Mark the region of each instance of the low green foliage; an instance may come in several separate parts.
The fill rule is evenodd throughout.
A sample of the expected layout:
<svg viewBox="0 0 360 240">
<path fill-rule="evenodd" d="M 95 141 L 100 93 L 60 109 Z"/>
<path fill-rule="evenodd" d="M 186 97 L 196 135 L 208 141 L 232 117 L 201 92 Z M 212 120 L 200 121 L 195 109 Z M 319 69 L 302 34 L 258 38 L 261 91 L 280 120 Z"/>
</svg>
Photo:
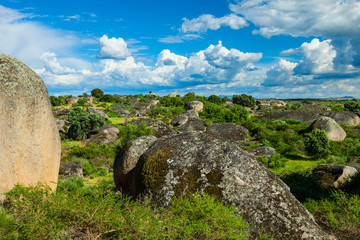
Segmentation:
<svg viewBox="0 0 360 240">
<path fill-rule="evenodd" d="M 360 103 L 356 101 L 349 101 L 344 104 L 344 108 L 349 111 L 356 112 L 360 112 Z"/>
<path fill-rule="evenodd" d="M 233 95 L 232 98 L 233 103 L 236 104 L 246 107 L 254 108 L 256 102 L 253 96 L 244 94 L 240 94 L 242 95 Z"/>
<path fill-rule="evenodd" d="M 222 98 L 218 97 L 220 96 L 214 95 L 210 95 L 208 99 L 209 102 L 213 103 L 218 104 L 222 103 Z"/>
<path fill-rule="evenodd" d="M 120 130 L 119 137 L 116 143 L 119 148 L 122 148 L 128 141 L 137 137 L 148 135 L 154 135 L 154 133 L 151 127 L 147 126 L 146 121 L 142 122 L 138 125 L 130 124 L 124 126 L 120 126 L 119 129 Z"/>
<path fill-rule="evenodd" d="M 58 97 L 54 96 L 50 96 L 50 102 L 52 106 L 58 106 L 65 105 L 66 103 L 66 101 L 64 97 L 60 96 Z"/>
<path fill-rule="evenodd" d="M 340 190 L 332 192 L 329 198 L 318 200 L 310 199 L 304 203 L 304 206 L 323 224 L 331 228 L 333 233 L 340 239 L 349 239 L 353 240 L 360 239 L 360 197 L 356 195 L 348 195 Z"/>
<path fill-rule="evenodd" d="M 20 239 L 36 240 L 41 239 L 72 239 L 77 234 L 82 233 L 82 237 L 90 239 L 211 239 L 247 239 L 249 226 L 243 221 L 241 217 L 236 215 L 234 209 L 225 206 L 207 195 L 202 196 L 197 194 L 189 198 L 182 198 L 174 199 L 168 209 L 154 209 L 147 205 L 131 201 L 126 197 L 113 191 L 114 185 L 104 179 L 98 186 L 88 187 L 80 179 L 68 179 L 59 182 L 57 191 L 53 192 L 48 188 L 43 186 L 31 187 L 17 186 L 7 194 L 9 198 L 8 208 L 10 213 L 15 216 L 17 223 L 12 229 L 19 230 Z"/>
<path fill-rule="evenodd" d="M 6 210 L 2 207 L 0 205 L 0 239 L 5 240 L 15 240 L 19 239 L 19 234 L 17 230 L 17 224 L 13 216 L 9 215 Z"/>
<path fill-rule="evenodd" d="M 240 106 L 236 105 L 232 107 L 228 108 L 215 104 L 207 102 L 204 105 L 204 110 L 200 113 L 200 117 L 207 119 L 213 122 L 231 122 L 240 124 L 241 123 L 247 120 L 248 114 L 246 110 Z"/>
<path fill-rule="evenodd" d="M 305 149 L 306 151 L 309 155 L 317 157 L 317 158 L 324 157 L 330 154 L 330 145 L 329 140 L 324 130 L 315 129 L 309 133 L 305 134 L 304 141 Z"/>
</svg>

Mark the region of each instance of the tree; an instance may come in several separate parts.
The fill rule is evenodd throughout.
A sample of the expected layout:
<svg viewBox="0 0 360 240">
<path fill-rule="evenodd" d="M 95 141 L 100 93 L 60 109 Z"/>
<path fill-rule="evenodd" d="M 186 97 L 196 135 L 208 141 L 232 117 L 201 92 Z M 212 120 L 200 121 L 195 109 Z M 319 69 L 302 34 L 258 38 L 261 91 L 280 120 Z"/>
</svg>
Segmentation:
<svg viewBox="0 0 360 240">
<path fill-rule="evenodd" d="M 90 114 L 84 110 L 79 107 L 74 107 L 72 111 L 69 114 L 67 119 L 71 125 L 71 126 L 68 132 L 68 136 L 73 139 L 76 140 L 81 140 L 86 138 L 88 134 L 92 131 L 96 131 L 97 130 L 105 124 L 105 119 L 101 116 L 94 114 Z"/>
<path fill-rule="evenodd" d="M 235 104 L 247 107 L 253 108 L 255 105 L 255 100 L 253 96 L 244 94 L 240 94 L 242 95 L 233 95 L 233 97 L 232 99 L 234 104 Z"/>
<path fill-rule="evenodd" d="M 100 89 L 98 88 L 96 88 L 91 91 L 91 95 L 96 98 L 100 98 L 99 99 L 103 97 L 104 96 L 104 92 Z"/>
<path fill-rule="evenodd" d="M 348 101 L 350 102 L 346 102 L 344 105 L 344 108 L 348 110 L 349 111 L 356 112 L 360 112 L 360 103 L 353 101 Z"/>
<path fill-rule="evenodd" d="M 304 142 L 305 148 L 306 151 L 308 155 L 317 157 L 318 158 L 324 157 L 330 154 L 330 147 L 329 140 L 324 130 L 315 129 L 309 133 L 305 134 Z"/>
<path fill-rule="evenodd" d="M 105 102 L 110 102 L 108 103 L 115 102 L 115 99 L 113 95 L 109 94 L 106 94 L 102 97 L 101 97 L 100 101 Z"/>
<path fill-rule="evenodd" d="M 57 98 L 59 97 L 54 96 L 50 96 L 50 102 L 52 106 L 58 106 L 62 105 L 62 103 L 61 99 Z"/>
</svg>

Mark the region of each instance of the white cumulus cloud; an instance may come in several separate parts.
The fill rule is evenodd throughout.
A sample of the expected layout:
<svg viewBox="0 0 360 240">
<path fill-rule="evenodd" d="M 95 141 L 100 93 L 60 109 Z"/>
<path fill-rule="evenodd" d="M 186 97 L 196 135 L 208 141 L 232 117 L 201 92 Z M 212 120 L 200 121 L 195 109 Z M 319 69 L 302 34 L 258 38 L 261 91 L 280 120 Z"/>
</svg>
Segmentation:
<svg viewBox="0 0 360 240">
<path fill-rule="evenodd" d="M 108 38 L 108 36 L 107 35 L 103 35 L 99 40 L 100 54 L 97 58 L 110 59 L 119 59 L 124 60 L 132 55 L 131 54 L 131 53 L 127 46 L 127 43 L 121 38 Z"/>
<path fill-rule="evenodd" d="M 204 14 L 196 18 L 190 20 L 186 18 L 183 18 L 183 23 L 181 27 L 181 30 L 183 33 L 196 32 L 198 33 L 205 32 L 210 29 L 211 30 L 217 30 L 223 26 L 227 26 L 233 29 L 237 30 L 248 25 L 246 21 L 241 17 L 234 14 L 230 14 L 223 17 L 217 18 L 215 16 L 208 14 Z"/>
</svg>

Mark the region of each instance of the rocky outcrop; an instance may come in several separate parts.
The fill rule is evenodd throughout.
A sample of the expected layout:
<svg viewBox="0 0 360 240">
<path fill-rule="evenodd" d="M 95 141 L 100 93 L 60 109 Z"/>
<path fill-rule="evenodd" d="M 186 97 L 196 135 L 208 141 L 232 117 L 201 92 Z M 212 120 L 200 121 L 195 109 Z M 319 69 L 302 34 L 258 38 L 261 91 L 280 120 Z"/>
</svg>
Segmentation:
<svg viewBox="0 0 360 240">
<path fill-rule="evenodd" d="M 343 129 L 334 119 L 327 117 L 322 117 L 312 123 L 310 127 L 311 130 L 319 129 L 325 131 L 329 140 L 336 141 L 343 141 L 346 137 L 346 133 Z"/>
<path fill-rule="evenodd" d="M 360 117 L 356 114 L 352 112 L 338 111 L 332 111 L 330 112 L 329 112 L 325 115 L 327 116 L 334 119 L 336 122 L 350 126 L 356 126 L 360 124 Z"/>
<path fill-rule="evenodd" d="M 326 114 L 324 113 L 331 111 L 331 108 L 328 106 L 326 106 L 318 104 L 302 104 L 300 107 L 300 109 L 304 109 L 310 111 L 322 114 Z"/>
<path fill-rule="evenodd" d="M 70 111 L 69 109 L 60 107 L 61 108 L 56 108 L 53 112 L 54 115 L 60 117 L 64 117 L 68 115 Z"/>
<path fill-rule="evenodd" d="M 58 130 L 51 109 L 48 92 L 42 80 L 37 74 L 24 64 L 18 60 L 4 54 L 0 54 L 0 150 L 0 195 L 9 190 L 16 184 L 29 185 L 34 185 L 40 182 L 48 185 L 54 189 L 58 178 L 61 148 Z"/>
<path fill-rule="evenodd" d="M 94 144 L 98 145 L 103 144 L 108 144 L 114 142 L 118 139 L 119 133 L 119 129 L 115 127 L 110 124 L 107 124 L 105 125 L 96 131 L 92 133 L 91 134 L 90 138 L 86 140 L 86 145 Z"/>
<path fill-rule="evenodd" d="M 322 164 L 320 165 L 319 165 L 314 169 L 312 173 L 313 177 L 318 180 L 322 187 L 326 188 L 333 187 L 337 188 L 347 181 L 350 177 L 354 176 L 358 171 L 354 167 L 341 165 L 330 165 Z"/>
<path fill-rule="evenodd" d="M 267 146 L 258 146 L 260 147 L 256 147 L 252 149 L 248 150 L 248 152 L 254 154 L 254 156 L 266 156 L 269 160 L 274 153 L 275 153 L 275 149 L 271 147 Z"/>
<path fill-rule="evenodd" d="M 206 121 L 202 119 L 196 118 L 189 118 L 187 122 L 179 127 L 180 131 L 187 132 L 200 131 L 202 132 L 206 130 Z"/>
<path fill-rule="evenodd" d="M 79 98 L 77 97 L 71 97 L 66 99 L 68 105 L 69 104 L 76 104 L 78 102 Z"/>
<path fill-rule="evenodd" d="M 168 95 L 170 97 L 176 97 L 178 92 L 179 91 L 176 91 Z"/>
<path fill-rule="evenodd" d="M 262 106 L 266 105 L 270 106 L 270 101 L 264 100 L 257 100 L 256 103 L 256 105 L 262 105 Z"/>
<path fill-rule="evenodd" d="M 172 125 L 178 127 L 179 127 L 187 123 L 189 119 L 198 119 L 199 117 L 199 115 L 197 111 L 195 110 L 189 110 L 184 113 L 174 118 L 171 122 Z"/>
<path fill-rule="evenodd" d="M 273 173 L 267 169 L 237 144 L 221 140 L 205 133 L 192 132 L 163 137 L 153 143 L 140 157 L 134 170 L 134 190 L 131 194 L 148 200 L 160 207 L 168 206 L 173 196 L 183 196 L 196 192 L 207 193 L 228 205 L 235 207 L 245 220 L 250 223 L 254 232 L 260 231 L 274 234 L 276 239 L 336 239 L 322 230 L 316 223 L 312 216 L 295 198 L 290 192 L 288 187 Z"/>
<path fill-rule="evenodd" d="M 89 107 L 85 110 L 90 114 L 95 114 L 101 116 L 105 118 L 105 120 L 108 120 L 109 118 L 104 112 L 98 109 L 91 107 Z"/>
<path fill-rule="evenodd" d="M 83 167 L 80 163 L 70 162 L 61 162 L 59 173 L 63 178 L 67 178 L 71 177 L 78 178 L 83 178 Z"/>
<path fill-rule="evenodd" d="M 281 100 L 270 100 L 270 105 L 273 106 L 278 106 L 279 107 L 286 106 L 286 102 L 285 102 Z"/>
<path fill-rule="evenodd" d="M 281 112 L 277 112 L 266 115 L 259 117 L 260 119 L 263 118 L 272 120 L 275 119 L 289 119 L 296 120 L 300 122 L 310 122 L 315 120 L 319 118 L 321 116 L 318 114 L 313 112 L 305 111 L 285 111 Z"/>
<path fill-rule="evenodd" d="M 233 142 L 246 140 L 245 139 L 248 134 L 248 130 L 244 127 L 240 125 L 233 123 L 213 123 L 206 129 L 206 133 L 221 139 L 228 141 L 233 141 Z"/>
<path fill-rule="evenodd" d="M 94 99 L 94 97 L 86 97 L 84 98 L 86 101 L 86 103 L 88 103 L 92 104 Z"/>
<path fill-rule="evenodd" d="M 189 101 L 191 102 L 186 102 L 184 108 L 187 110 L 195 110 L 199 112 L 203 111 L 203 106 L 204 106 L 202 102 L 198 101 Z"/>
<path fill-rule="evenodd" d="M 134 180 L 133 182 L 134 173 L 133 171 L 137 163 L 139 158 L 150 146 L 157 138 L 154 136 L 141 136 L 130 141 L 126 144 L 124 148 L 120 151 L 116 157 L 114 164 L 114 179 L 116 188 L 126 194 L 132 193 L 135 191 Z"/>
<path fill-rule="evenodd" d="M 64 130 L 65 125 L 67 128 L 70 127 L 71 124 L 67 121 L 63 119 L 55 118 L 55 120 L 57 127 L 59 131 Z"/>
<path fill-rule="evenodd" d="M 152 119 L 146 118 L 144 119 L 140 119 L 129 122 L 129 124 L 134 124 L 138 125 L 144 122 L 150 127 L 152 128 L 154 133 L 156 137 L 160 137 L 168 135 L 174 134 L 177 132 L 161 120 L 157 119 Z"/>
</svg>

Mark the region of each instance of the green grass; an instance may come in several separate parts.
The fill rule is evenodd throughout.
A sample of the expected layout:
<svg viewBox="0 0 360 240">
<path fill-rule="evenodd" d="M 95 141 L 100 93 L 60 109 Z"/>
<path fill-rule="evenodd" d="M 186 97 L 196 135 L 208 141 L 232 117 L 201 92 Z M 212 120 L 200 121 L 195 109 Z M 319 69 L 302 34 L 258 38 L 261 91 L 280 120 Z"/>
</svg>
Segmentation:
<svg viewBox="0 0 360 240">
<path fill-rule="evenodd" d="M 300 172 L 311 173 L 312 171 L 315 167 L 324 162 L 321 160 L 316 161 L 302 160 L 288 160 L 287 162 L 286 160 L 284 167 L 273 169 L 269 169 L 279 175 L 286 173 L 295 172 Z"/>
<path fill-rule="evenodd" d="M 113 182 L 105 180 L 93 186 L 86 185 L 82 179 L 68 179 L 59 182 L 57 191 L 53 192 L 48 188 L 43 186 L 29 187 L 17 186 L 7 194 L 9 198 L 8 206 L 9 212 L 16 218 L 16 224 L 11 226 L 10 231 L 20 234 L 20 239 L 68 239 L 73 238 L 75 233 L 80 233 L 88 239 L 210 239 L 248 239 L 249 225 L 243 221 L 241 217 L 236 214 L 234 209 L 226 206 L 207 195 L 196 194 L 188 198 L 182 198 L 174 199 L 168 209 L 158 209 L 150 207 L 147 203 L 135 202 L 120 194 L 115 193 Z"/>
</svg>

